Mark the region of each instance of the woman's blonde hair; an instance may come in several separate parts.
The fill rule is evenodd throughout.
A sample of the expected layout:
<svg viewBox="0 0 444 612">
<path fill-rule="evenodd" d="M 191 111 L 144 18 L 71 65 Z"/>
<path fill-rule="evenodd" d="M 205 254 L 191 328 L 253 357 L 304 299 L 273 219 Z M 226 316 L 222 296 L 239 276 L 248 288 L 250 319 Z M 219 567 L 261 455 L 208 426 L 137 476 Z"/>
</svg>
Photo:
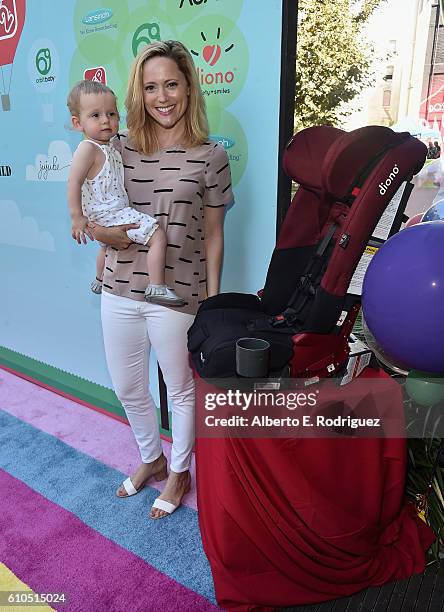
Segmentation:
<svg viewBox="0 0 444 612">
<path fill-rule="evenodd" d="M 165 57 L 173 60 L 186 79 L 189 89 L 188 106 L 184 116 L 185 122 L 185 146 L 196 146 L 206 141 L 208 137 L 208 122 L 206 114 L 205 104 L 198 80 L 194 63 L 190 54 L 184 45 L 178 41 L 168 40 L 167 41 L 155 42 L 145 46 L 136 57 L 131 67 L 125 104 L 127 111 L 127 124 L 129 132 L 128 136 L 139 152 L 150 154 L 156 151 L 159 147 L 154 124 L 145 110 L 143 82 L 143 67 L 148 60 L 154 57 Z"/>
</svg>

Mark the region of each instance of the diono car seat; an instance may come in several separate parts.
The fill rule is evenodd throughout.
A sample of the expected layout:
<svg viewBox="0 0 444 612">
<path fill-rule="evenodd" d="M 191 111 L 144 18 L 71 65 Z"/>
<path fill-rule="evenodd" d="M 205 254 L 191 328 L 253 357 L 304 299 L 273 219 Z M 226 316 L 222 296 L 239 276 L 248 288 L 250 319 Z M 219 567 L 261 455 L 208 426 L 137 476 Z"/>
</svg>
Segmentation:
<svg viewBox="0 0 444 612">
<path fill-rule="evenodd" d="M 284 170 L 299 186 L 284 220 L 269 267 L 264 288 L 259 297 L 251 294 L 225 293 L 209 298 L 203 302 L 188 333 L 188 345 L 196 371 L 203 378 L 235 377 L 235 345 L 237 339 L 248 336 L 267 340 L 271 344 L 270 375 L 285 375 L 295 378 L 327 377 L 338 374 L 347 362 L 349 335 L 359 310 L 360 296 L 348 292 L 351 279 L 377 224 L 396 192 L 406 183 L 398 209 L 402 213 L 413 186 L 410 179 L 423 167 L 427 152 L 426 146 L 408 133 L 397 133 L 383 126 L 368 126 L 349 132 L 327 126 L 319 126 L 306 129 L 296 134 L 288 143 L 283 159 Z M 398 221 L 397 230 L 402 222 L 398 213 Z"/>
</svg>

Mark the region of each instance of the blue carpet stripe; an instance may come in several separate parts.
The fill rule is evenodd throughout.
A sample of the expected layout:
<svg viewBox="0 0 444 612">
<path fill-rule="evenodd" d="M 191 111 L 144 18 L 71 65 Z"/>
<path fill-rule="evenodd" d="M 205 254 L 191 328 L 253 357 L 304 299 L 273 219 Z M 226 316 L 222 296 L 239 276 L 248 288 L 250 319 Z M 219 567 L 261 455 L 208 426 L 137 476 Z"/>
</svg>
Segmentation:
<svg viewBox="0 0 444 612">
<path fill-rule="evenodd" d="M 76 515 L 83 522 L 111 540 L 142 558 L 148 563 L 186 587 L 198 593 L 215 603 L 213 584 L 209 565 L 202 548 L 196 510 L 183 506 L 170 517 L 155 521 L 148 519 L 149 509 L 158 494 L 157 490 L 147 487 L 139 494 L 128 499 L 120 499 L 115 496 L 116 488 L 123 478 L 123 474 L 80 452 L 56 438 L 0 410 L 0 466 L 11 475 L 17 478 L 48 499 Z"/>
</svg>

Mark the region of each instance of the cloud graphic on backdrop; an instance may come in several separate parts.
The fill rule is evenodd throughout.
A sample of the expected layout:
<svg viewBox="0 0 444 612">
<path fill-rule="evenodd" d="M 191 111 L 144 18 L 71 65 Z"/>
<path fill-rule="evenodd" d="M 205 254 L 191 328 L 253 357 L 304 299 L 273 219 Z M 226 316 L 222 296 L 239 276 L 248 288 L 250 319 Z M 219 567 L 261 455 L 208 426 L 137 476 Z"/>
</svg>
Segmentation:
<svg viewBox="0 0 444 612">
<path fill-rule="evenodd" d="M 37 250 L 48 251 L 55 252 L 55 244 L 53 236 L 48 231 L 40 229 L 36 220 L 34 217 L 22 217 L 19 209 L 15 201 L 11 200 L 0 200 L 0 209 L 2 217 L 2 223 L 0 226 L 0 244 L 4 244 L 24 248 L 31 248 Z"/>
<path fill-rule="evenodd" d="M 48 154 L 38 154 L 35 159 L 35 164 L 26 165 L 26 181 L 67 181 L 69 172 L 69 168 L 72 158 L 72 152 L 68 142 L 61 140 L 57 140 L 49 142 Z"/>
</svg>

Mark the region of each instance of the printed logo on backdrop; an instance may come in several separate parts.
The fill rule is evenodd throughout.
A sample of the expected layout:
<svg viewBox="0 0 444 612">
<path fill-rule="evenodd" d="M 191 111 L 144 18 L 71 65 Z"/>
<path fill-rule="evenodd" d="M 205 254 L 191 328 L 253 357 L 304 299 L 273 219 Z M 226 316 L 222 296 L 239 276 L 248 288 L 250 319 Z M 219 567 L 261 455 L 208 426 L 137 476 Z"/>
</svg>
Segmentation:
<svg viewBox="0 0 444 612">
<path fill-rule="evenodd" d="M 12 172 L 11 167 L 8 165 L 0 165 L 0 177 L 7 177 L 11 176 Z"/>
<path fill-rule="evenodd" d="M 193 57 L 199 82 L 208 106 L 226 107 L 236 99 L 243 88 L 248 73 L 249 61 L 248 47 L 244 35 L 236 24 L 227 17 L 212 15 L 202 17 L 192 22 L 188 29 L 183 34 L 182 39 L 190 50 Z"/>
<path fill-rule="evenodd" d="M 35 163 L 27 165 L 26 170 L 26 181 L 56 182 L 61 181 L 67 181 L 69 172 L 69 168 L 72 158 L 72 153 L 69 144 L 65 141 L 60 140 L 50 141 L 47 154 L 39 153 L 35 158 Z"/>
<path fill-rule="evenodd" d="M 50 50 L 47 48 L 43 48 L 38 50 L 35 60 L 37 70 L 41 75 L 46 77 L 50 70 L 52 65 L 51 56 Z M 53 77 L 48 77 L 51 79 Z"/>
<path fill-rule="evenodd" d="M 28 72 L 31 82 L 40 96 L 41 105 L 43 113 L 43 118 L 45 122 L 53 122 L 53 100 L 52 93 L 59 81 L 60 73 L 60 65 L 58 52 L 53 42 L 48 39 L 37 39 L 32 45 L 28 54 Z"/>
<path fill-rule="evenodd" d="M 244 36 L 237 24 L 227 17 L 220 15 L 207 15 L 194 20 L 183 34 L 183 39 L 193 57 L 199 82 L 205 99 L 212 133 L 211 139 L 221 144 L 225 149 L 229 158 L 233 181 L 233 185 L 237 185 L 245 170 L 248 158 L 248 143 L 243 129 L 236 117 L 226 109 L 240 94 L 247 78 L 249 65 L 249 50 Z"/>
<path fill-rule="evenodd" d="M 157 23 L 142 23 L 136 30 L 132 38 L 132 50 L 134 57 L 138 54 L 140 45 L 144 46 L 150 44 L 154 41 L 161 41 L 160 29 L 160 25 Z"/>
<path fill-rule="evenodd" d="M 16 35 L 18 23 L 16 3 L 15 0 L 4 0 L 0 2 L 0 40 L 11 38 Z"/>
<path fill-rule="evenodd" d="M 200 6 L 207 3 L 207 0 L 179 0 L 180 2 L 179 9 L 182 9 L 184 5 L 185 4 L 189 4 L 191 7 L 196 6 Z"/>
<path fill-rule="evenodd" d="M 1 107 L 3 111 L 11 111 L 11 103 L 9 95 L 12 79 L 12 66 L 16 50 L 21 34 L 25 18 L 26 5 L 24 0 L 0 0 L 0 67 L 2 77 L 0 83 L 0 93 Z"/>
<path fill-rule="evenodd" d="M 243 0 L 166 0 L 166 9 L 175 25 L 182 25 L 202 15 L 208 15 L 216 13 L 227 15 L 235 22 L 240 15 L 243 5 Z"/>
<path fill-rule="evenodd" d="M 90 68 L 84 70 L 84 76 L 83 74 L 85 80 L 91 80 L 96 82 L 100 82 L 106 85 L 107 81 L 106 76 L 106 69 L 102 66 Z"/>
<path fill-rule="evenodd" d="M 221 60 L 219 67 L 215 67 L 221 59 L 222 54 L 230 53 L 234 49 L 235 44 L 231 42 L 221 47 L 219 40 L 221 33 L 220 27 L 218 26 L 214 44 L 209 44 L 207 35 L 201 30 L 200 35 L 204 43 L 198 52 L 194 48 L 190 49 L 191 54 L 198 58 L 203 58 L 204 62 L 203 67 L 197 65 L 196 69 L 200 85 L 205 96 L 216 95 L 223 95 L 231 93 L 231 85 L 236 78 L 237 66 L 225 71 L 226 63 Z"/>
<path fill-rule="evenodd" d="M 231 138 L 227 136 L 215 135 L 210 135 L 209 138 L 214 142 L 216 142 L 223 146 L 225 150 L 229 149 L 235 145 L 235 141 Z"/>
<path fill-rule="evenodd" d="M 29 53 L 28 62 L 28 68 L 31 80 L 37 88 L 47 91 L 52 89 L 59 76 L 59 63 L 58 54 L 54 44 L 49 40 L 45 39 L 41 39 L 34 42 Z"/>
<path fill-rule="evenodd" d="M 108 8 L 99 8 L 88 13 L 82 17 L 81 21 L 84 26 L 80 31 L 80 35 L 87 35 L 108 30 L 117 28 L 117 22 L 107 23 L 113 16 L 112 10 Z"/>
</svg>

